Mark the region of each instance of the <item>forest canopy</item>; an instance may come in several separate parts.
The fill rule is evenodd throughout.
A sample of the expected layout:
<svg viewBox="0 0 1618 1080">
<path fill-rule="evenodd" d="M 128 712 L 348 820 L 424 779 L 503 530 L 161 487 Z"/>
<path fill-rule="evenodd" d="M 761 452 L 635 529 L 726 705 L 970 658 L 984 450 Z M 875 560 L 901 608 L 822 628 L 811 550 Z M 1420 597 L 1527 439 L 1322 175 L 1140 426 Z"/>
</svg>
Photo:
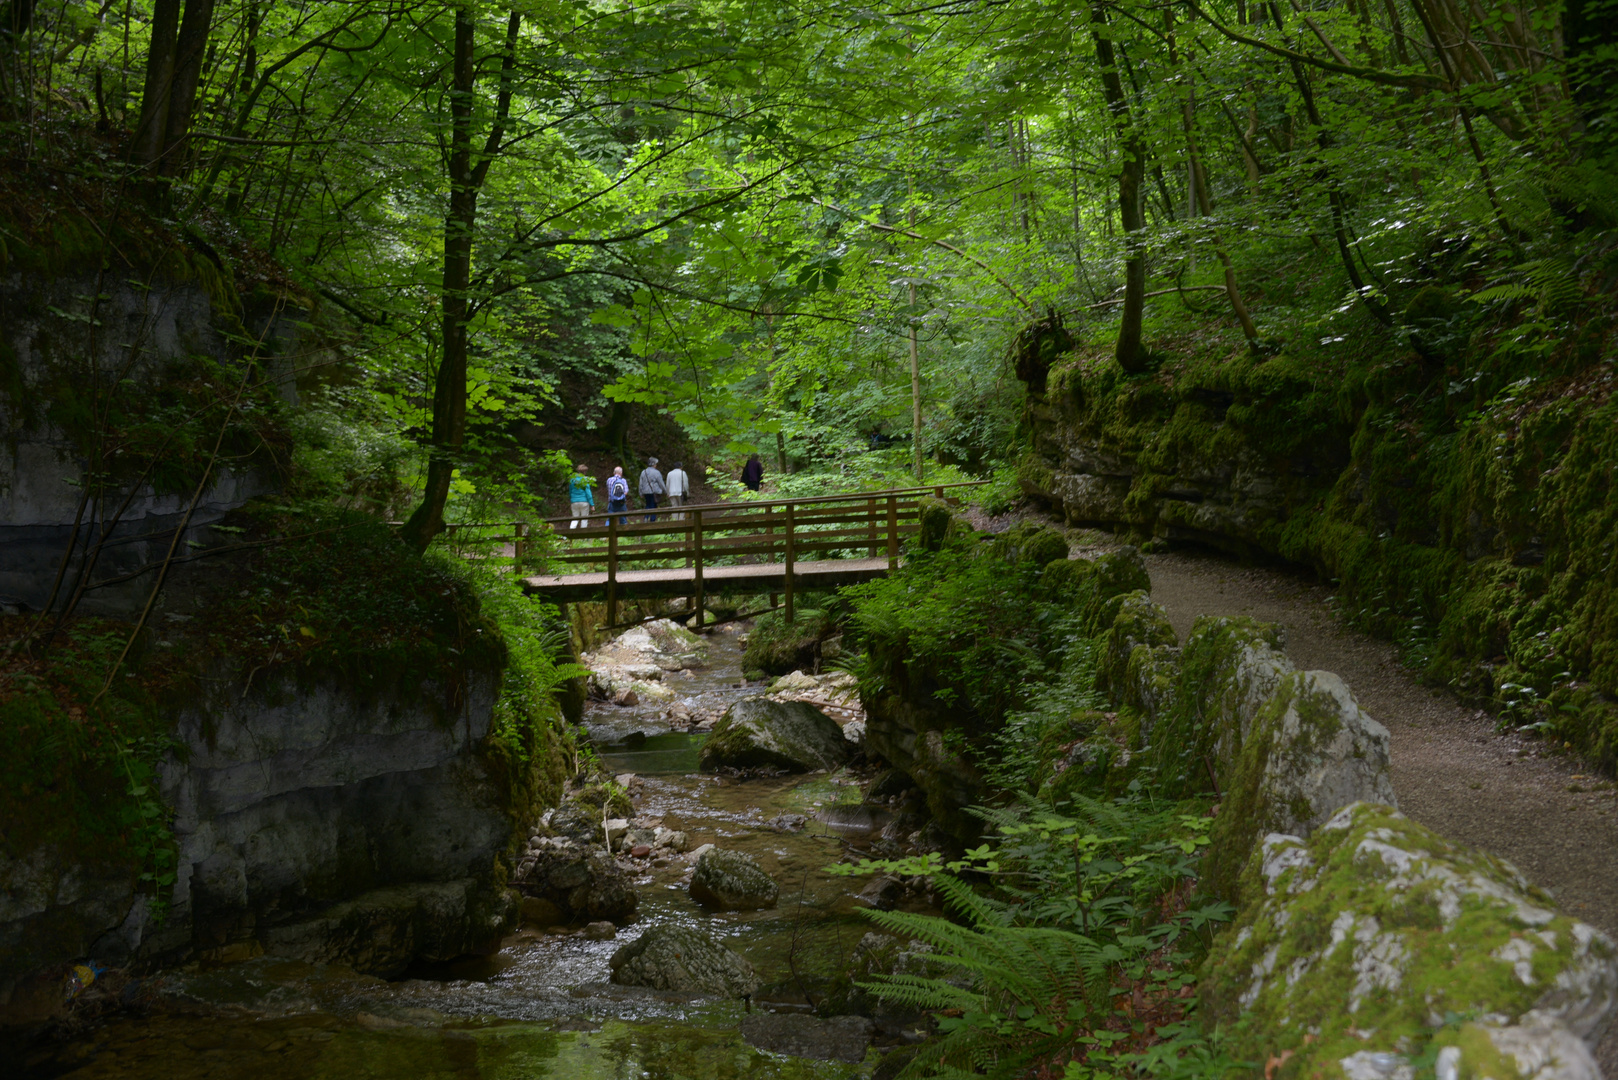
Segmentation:
<svg viewBox="0 0 1618 1080">
<path fill-rule="evenodd" d="M 425 548 L 456 497 L 532 468 L 507 454 L 511 431 L 555 415 L 569 383 L 601 388 L 572 418 L 621 451 L 626 408 L 664 412 L 714 453 L 768 450 L 810 466 L 895 440 L 894 470 L 985 469 L 1009 456 L 1024 383 L 1041 388 L 1052 360 L 1078 342 L 1103 343 L 1125 373 L 1143 373 L 1183 344 L 1261 358 L 1390 343 L 1440 357 L 1488 305 L 1526 300 L 1536 312 L 1510 346 L 1530 353 L 1557 332 L 1555 300 L 1618 226 L 1613 96 L 1618 82 L 1618 2 L 1482 3 L 1459 0 L 1092 0 L 966 0 L 890 5 L 687 2 L 402 3 L 391 0 L 12 0 L 0 6 L 0 113 L 12 181 L 2 240 L 13 251 L 39 239 L 37 206 L 92 215 L 89 198 L 138 206 L 227 263 L 239 286 L 294 294 L 337 350 L 310 361 L 316 411 L 382 436 L 358 440 L 405 460 L 415 509 L 404 533 Z"/>
</svg>

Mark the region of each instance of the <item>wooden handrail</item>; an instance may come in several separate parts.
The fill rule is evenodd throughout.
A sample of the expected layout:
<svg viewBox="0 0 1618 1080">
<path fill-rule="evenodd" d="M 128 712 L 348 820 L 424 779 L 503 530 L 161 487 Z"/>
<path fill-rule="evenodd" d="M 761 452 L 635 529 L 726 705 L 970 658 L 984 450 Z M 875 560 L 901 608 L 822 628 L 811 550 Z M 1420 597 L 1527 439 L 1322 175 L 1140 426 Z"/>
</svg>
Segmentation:
<svg viewBox="0 0 1618 1080">
<path fill-rule="evenodd" d="M 658 507 L 658 515 L 683 513 L 698 509 L 708 510 L 739 511 L 783 506 L 791 504 L 800 506 L 827 502 L 867 500 L 876 497 L 933 495 L 940 498 L 943 490 L 986 485 L 990 481 L 968 481 L 901 489 L 884 489 L 832 495 L 799 497 L 769 500 L 750 500 L 693 504 L 677 507 Z M 566 523 L 572 520 L 571 516 L 538 519 L 544 523 Z M 641 508 L 629 508 L 621 513 L 625 515 L 643 515 L 649 512 Z M 598 508 L 591 513 L 591 517 L 606 516 L 605 508 Z"/>
</svg>

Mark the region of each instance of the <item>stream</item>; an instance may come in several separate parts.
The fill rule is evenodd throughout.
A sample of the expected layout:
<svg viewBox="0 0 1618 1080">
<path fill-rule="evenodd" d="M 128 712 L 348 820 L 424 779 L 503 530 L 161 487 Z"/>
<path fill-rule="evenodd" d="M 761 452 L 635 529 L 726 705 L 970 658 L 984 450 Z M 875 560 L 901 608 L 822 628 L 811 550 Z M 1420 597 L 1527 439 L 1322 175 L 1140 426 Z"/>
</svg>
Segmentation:
<svg viewBox="0 0 1618 1080">
<path fill-rule="evenodd" d="M 822 873 L 852 845 L 864 847 L 884 822 L 861 804 L 861 778 L 846 771 L 748 780 L 695 774 L 697 751 L 705 734 L 670 732 L 663 708 L 590 702 L 584 721 L 592 741 L 611 772 L 637 774 L 635 813 L 688 834 L 692 848 L 708 843 L 747 852 L 781 885 L 780 902 L 771 910 L 714 914 L 698 906 L 686 892 L 690 863 L 678 856 L 658 860 L 637 880 L 640 914 L 611 940 L 590 940 L 574 928 L 521 926 L 494 955 L 416 969 L 391 982 L 348 970 L 266 957 L 209 968 L 195 964 L 132 984 L 125 998 L 154 1006 L 144 1015 L 125 1014 L 31 1054 L 24 1075 L 41 1077 L 212 1078 L 574 1078 L 581 1080 L 726 1080 L 730 1078 L 847 1078 L 868 1075 L 871 1065 L 775 1055 L 746 1045 L 738 1031 L 744 1008 L 808 1012 L 826 977 L 839 971 L 871 924 L 857 913 L 859 880 Z M 750 1005 L 610 984 L 608 960 L 621 945 L 660 923 L 702 924 L 750 961 L 764 983 Z M 681 704 L 709 716 L 764 686 L 742 684 L 739 634 L 710 635 L 710 667 L 669 677 Z"/>
</svg>

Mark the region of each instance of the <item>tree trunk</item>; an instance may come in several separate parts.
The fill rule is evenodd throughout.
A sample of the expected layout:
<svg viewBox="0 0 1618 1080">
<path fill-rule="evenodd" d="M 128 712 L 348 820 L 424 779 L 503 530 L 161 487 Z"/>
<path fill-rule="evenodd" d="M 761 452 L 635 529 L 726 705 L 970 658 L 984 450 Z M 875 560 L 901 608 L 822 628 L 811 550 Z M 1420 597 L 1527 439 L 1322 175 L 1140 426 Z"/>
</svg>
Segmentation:
<svg viewBox="0 0 1618 1080">
<path fill-rule="evenodd" d="M 493 160 L 500 150 L 510 105 L 520 14 L 513 11 L 509 17 L 495 115 L 481 155 L 474 163 L 471 131 L 477 70 L 475 54 L 476 29 L 471 8 L 465 3 L 456 9 L 450 95 L 451 132 L 448 168 L 451 201 L 445 218 L 443 278 L 441 293 L 442 354 L 435 382 L 433 419 L 428 474 L 422 503 L 401 528 L 401 538 L 420 554 L 443 528 L 443 514 L 451 482 L 464 442 L 466 426 L 466 379 L 472 254 L 478 195 Z"/>
<path fill-rule="evenodd" d="M 473 230 L 475 224 L 477 192 L 472 183 L 471 129 L 475 80 L 475 26 L 470 9 L 463 5 L 456 10 L 450 97 L 451 130 L 448 169 L 451 199 L 444 226 L 444 254 L 441 300 L 442 353 L 436 377 L 428 474 L 423 501 L 401 530 L 404 541 L 420 554 L 443 528 L 443 510 L 465 436 L 467 335 Z"/>
<path fill-rule="evenodd" d="M 170 94 L 174 76 L 178 30 L 180 18 L 180 0 L 155 0 L 140 113 L 131 147 L 132 160 L 140 167 L 149 167 L 158 161 L 162 153 L 167 129 Z"/>
<path fill-rule="evenodd" d="M 1123 90 L 1111 40 L 1106 35 L 1106 22 L 1103 8 L 1098 4 L 1091 8 L 1091 25 L 1099 63 L 1104 97 L 1116 129 L 1122 156 L 1119 178 L 1119 209 L 1126 250 L 1124 299 L 1115 354 L 1120 367 L 1131 373 L 1142 372 L 1146 366 L 1140 343 L 1144 303 L 1146 272 L 1143 247 L 1139 235 L 1144 226 L 1141 203 L 1141 186 L 1144 173 L 1144 151 Z"/>
<path fill-rule="evenodd" d="M 175 176 L 183 172 L 188 131 L 213 18 L 214 0 L 187 0 L 175 48 L 174 69 L 168 103 L 161 171 L 164 175 Z"/>
</svg>

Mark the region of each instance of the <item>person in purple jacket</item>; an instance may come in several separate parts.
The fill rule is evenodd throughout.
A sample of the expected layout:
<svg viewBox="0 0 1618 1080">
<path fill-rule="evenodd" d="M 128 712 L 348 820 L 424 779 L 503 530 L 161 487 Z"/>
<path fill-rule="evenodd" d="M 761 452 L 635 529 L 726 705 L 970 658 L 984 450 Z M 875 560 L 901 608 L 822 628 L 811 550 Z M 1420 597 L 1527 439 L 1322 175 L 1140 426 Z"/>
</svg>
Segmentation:
<svg viewBox="0 0 1618 1080">
<path fill-rule="evenodd" d="M 745 486 L 755 492 L 759 491 L 763 474 L 763 467 L 759 457 L 756 453 L 750 456 L 741 473 L 741 479 Z"/>
</svg>

